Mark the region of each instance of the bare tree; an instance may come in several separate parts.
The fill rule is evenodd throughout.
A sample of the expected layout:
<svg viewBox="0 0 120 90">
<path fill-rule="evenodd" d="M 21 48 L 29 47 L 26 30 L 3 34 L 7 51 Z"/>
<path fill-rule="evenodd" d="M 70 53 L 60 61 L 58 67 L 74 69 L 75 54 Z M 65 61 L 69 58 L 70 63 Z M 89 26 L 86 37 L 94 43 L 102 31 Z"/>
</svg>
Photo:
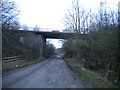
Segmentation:
<svg viewBox="0 0 120 90">
<path fill-rule="evenodd" d="M 22 29 L 27 31 L 29 28 L 28 26 L 24 24 L 25 25 L 22 25 L 21 29 L 22 27 Z"/>
<path fill-rule="evenodd" d="M 80 54 L 79 52 L 81 43 L 84 43 L 85 41 L 85 37 L 80 35 L 80 34 L 84 34 L 88 33 L 88 29 L 89 23 L 88 21 L 90 17 L 89 14 L 90 13 L 86 11 L 80 4 L 79 0 L 75 0 L 77 1 L 72 2 L 72 9 L 71 10 L 69 9 L 67 14 L 65 14 L 65 19 L 64 17 L 65 23 L 66 26 L 67 24 L 67 28 L 68 26 L 71 31 L 70 27 L 71 28 L 72 28 L 73 31 L 74 29 L 74 35 L 75 33 L 74 37 L 76 41 L 75 46 L 76 44 L 76 51 L 78 54 L 77 55 L 79 58 Z"/>
<path fill-rule="evenodd" d="M 20 13 L 20 11 L 18 10 L 16 5 L 15 2 L 8 0 L 4 0 L 1 2 L 1 6 L 0 7 L 2 11 L 1 13 L 2 19 L 2 28 L 5 29 L 18 29 L 19 23 L 17 19 L 17 17 Z M 17 24 L 17 28 L 16 26 Z"/>
<path fill-rule="evenodd" d="M 33 31 L 40 31 L 40 27 L 36 25 L 33 29 Z"/>
<path fill-rule="evenodd" d="M 103 69 L 106 70 L 106 74 L 105 76 L 110 80 L 120 81 L 120 76 L 118 73 L 120 68 L 119 66 L 119 62 L 117 59 L 117 57 L 119 57 L 117 50 L 119 46 L 118 45 L 118 35 L 119 17 L 119 10 L 118 12 L 114 10 L 114 11 L 109 7 L 106 1 L 102 1 L 99 6 L 98 11 L 97 13 L 92 12 L 92 10 L 87 11 L 80 7 L 79 3 L 81 3 L 78 0 L 74 2 L 73 2 L 72 6 L 73 5 L 71 10 L 68 10 L 68 12 L 65 16 L 65 25 L 68 25 L 66 26 L 73 29 L 75 33 L 75 36 L 65 42 L 64 45 L 65 55 L 70 57 L 71 56 L 79 59 L 80 60 L 84 59 L 84 63 L 86 68 L 89 68 L 97 70 Z M 111 73 L 109 72 L 112 71 Z M 83 35 L 80 35 L 81 34 Z"/>
</svg>

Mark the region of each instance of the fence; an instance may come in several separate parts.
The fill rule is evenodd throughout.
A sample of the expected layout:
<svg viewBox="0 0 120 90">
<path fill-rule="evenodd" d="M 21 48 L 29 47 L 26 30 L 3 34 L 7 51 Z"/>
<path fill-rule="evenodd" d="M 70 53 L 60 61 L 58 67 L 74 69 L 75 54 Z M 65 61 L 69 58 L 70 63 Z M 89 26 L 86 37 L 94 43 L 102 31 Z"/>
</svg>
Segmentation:
<svg viewBox="0 0 120 90">
<path fill-rule="evenodd" d="M 17 55 L 19 56 L 7 57 L 3 58 L 3 62 L 5 63 L 12 62 L 17 60 L 21 60 L 19 59 L 23 56 L 21 55 Z"/>
</svg>

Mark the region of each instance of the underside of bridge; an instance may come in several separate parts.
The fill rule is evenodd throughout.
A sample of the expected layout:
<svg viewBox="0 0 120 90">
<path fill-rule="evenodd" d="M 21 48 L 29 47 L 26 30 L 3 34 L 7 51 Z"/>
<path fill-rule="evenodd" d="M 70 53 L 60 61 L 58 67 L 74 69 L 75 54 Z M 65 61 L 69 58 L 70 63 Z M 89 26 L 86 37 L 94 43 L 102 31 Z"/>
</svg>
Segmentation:
<svg viewBox="0 0 120 90">
<path fill-rule="evenodd" d="M 39 34 L 46 38 L 59 39 L 66 39 L 70 38 L 73 34 L 74 33 L 69 33 L 57 32 L 34 32 L 35 34 Z"/>
<path fill-rule="evenodd" d="M 45 55 L 46 41 L 47 38 L 56 39 L 68 39 L 73 36 L 73 33 L 69 33 L 57 32 L 34 32 L 35 34 L 40 35 L 42 36 L 44 43 L 43 48 L 43 50 L 44 48 L 43 53 L 44 58 L 46 55 Z"/>
</svg>

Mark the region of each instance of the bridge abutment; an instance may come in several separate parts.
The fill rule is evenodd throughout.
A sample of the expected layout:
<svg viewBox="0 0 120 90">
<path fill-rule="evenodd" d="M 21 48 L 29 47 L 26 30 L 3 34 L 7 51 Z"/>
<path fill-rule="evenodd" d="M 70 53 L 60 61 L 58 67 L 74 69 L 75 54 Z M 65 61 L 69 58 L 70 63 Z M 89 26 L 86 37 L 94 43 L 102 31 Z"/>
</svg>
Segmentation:
<svg viewBox="0 0 120 90">
<path fill-rule="evenodd" d="M 43 41 L 43 49 L 42 56 L 45 57 L 46 57 L 46 39 L 43 35 L 42 37 Z"/>
</svg>

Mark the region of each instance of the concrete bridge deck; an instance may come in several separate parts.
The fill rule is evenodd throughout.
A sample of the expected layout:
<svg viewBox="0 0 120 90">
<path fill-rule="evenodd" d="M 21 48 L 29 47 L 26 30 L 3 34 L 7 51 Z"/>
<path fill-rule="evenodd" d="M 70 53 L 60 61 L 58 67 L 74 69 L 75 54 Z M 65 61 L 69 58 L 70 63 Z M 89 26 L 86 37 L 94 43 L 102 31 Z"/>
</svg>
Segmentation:
<svg viewBox="0 0 120 90">
<path fill-rule="evenodd" d="M 53 32 L 41 31 L 37 31 L 23 30 L 9 30 L 9 31 L 13 32 L 11 31 L 16 32 L 20 33 L 18 32 L 27 33 L 25 32 L 33 33 L 37 35 L 41 35 L 42 37 L 46 39 L 46 38 L 57 39 L 69 39 L 72 35 L 73 37 L 73 33 L 69 33 L 59 32 Z"/>
</svg>

